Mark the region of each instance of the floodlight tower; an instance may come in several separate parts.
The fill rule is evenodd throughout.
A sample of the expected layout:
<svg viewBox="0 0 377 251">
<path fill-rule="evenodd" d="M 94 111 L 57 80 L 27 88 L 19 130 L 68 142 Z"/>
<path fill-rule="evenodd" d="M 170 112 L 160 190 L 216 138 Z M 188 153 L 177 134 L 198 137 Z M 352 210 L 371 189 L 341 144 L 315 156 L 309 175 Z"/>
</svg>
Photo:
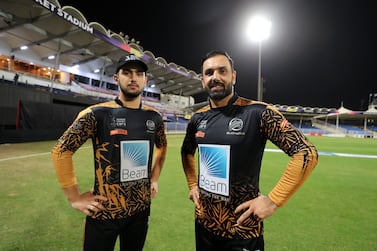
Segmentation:
<svg viewBox="0 0 377 251">
<path fill-rule="evenodd" d="M 262 45 L 262 41 L 267 39 L 270 36 L 271 22 L 265 18 L 261 16 L 256 16 L 251 19 L 248 28 L 249 26 L 248 31 L 250 38 L 254 41 L 258 42 L 259 49 L 258 68 L 258 98 L 257 96 L 258 101 L 263 101 L 263 82 L 261 76 L 261 57 Z"/>
</svg>

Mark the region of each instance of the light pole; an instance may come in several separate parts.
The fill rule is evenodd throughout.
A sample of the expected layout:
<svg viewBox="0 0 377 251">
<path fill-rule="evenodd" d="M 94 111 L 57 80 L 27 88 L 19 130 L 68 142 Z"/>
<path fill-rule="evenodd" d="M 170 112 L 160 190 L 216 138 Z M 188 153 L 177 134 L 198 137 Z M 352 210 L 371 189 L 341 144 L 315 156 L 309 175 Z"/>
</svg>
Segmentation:
<svg viewBox="0 0 377 251">
<path fill-rule="evenodd" d="M 257 42 L 258 42 L 259 51 L 258 66 L 258 93 L 257 100 L 259 101 L 263 101 L 263 82 L 261 76 L 261 57 L 262 45 L 262 41 L 268 38 L 270 34 L 271 25 L 270 21 L 260 16 L 258 16 L 251 19 L 250 22 L 248 30 L 251 39 Z"/>
</svg>

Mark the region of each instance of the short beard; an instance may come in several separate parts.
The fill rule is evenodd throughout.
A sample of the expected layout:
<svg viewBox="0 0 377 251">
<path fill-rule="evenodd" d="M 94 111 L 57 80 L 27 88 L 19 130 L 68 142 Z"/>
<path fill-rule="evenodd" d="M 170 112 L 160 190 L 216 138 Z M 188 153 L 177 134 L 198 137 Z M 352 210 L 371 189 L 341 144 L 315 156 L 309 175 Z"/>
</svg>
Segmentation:
<svg viewBox="0 0 377 251">
<path fill-rule="evenodd" d="M 128 92 L 124 90 L 121 89 L 121 91 L 126 100 L 133 100 L 138 97 L 140 96 L 141 92 Z"/>
<path fill-rule="evenodd" d="M 214 91 L 214 92 L 209 88 L 208 87 L 207 92 L 209 96 L 212 100 L 218 101 L 221 100 L 231 94 L 233 90 L 233 85 L 228 85 L 230 86 L 224 86 L 224 89 L 221 91 Z"/>
</svg>

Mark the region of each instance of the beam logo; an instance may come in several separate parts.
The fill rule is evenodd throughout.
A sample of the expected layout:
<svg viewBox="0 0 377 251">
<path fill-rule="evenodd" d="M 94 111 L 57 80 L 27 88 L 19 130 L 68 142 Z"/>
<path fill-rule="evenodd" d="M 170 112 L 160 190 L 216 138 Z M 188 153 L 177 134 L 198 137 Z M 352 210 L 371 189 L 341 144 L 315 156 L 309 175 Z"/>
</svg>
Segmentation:
<svg viewBox="0 0 377 251">
<path fill-rule="evenodd" d="M 148 177 L 148 171 L 149 149 L 149 142 L 145 140 L 140 140 L 136 141 L 121 141 L 120 172 L 120 181 L 124 182 L 142 179 Z"/>
<path fill-rule="evenodd" d="M 225 196 L 229 196 L 229 175 L 230 145 L 219 145 L 203 144 L 199 144 L 199 187 L 209 192 L 219 194 Z"/>
</svg>

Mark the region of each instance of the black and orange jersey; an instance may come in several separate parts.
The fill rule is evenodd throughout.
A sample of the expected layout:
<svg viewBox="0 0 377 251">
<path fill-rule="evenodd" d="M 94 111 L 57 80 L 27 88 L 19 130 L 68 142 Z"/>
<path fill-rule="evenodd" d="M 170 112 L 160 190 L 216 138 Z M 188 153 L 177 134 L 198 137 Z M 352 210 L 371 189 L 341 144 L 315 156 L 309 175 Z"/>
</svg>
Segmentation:
<svg viewBox="0 0 377 251">
<path fill-rule="evenodd" d="M 258 196 L 260 192 L 259 181 L 262 159 L 267 139 L 272 142 L 291 157 L 299 153 L 303 154 L 306 158 L 297 158 L 286 166 L 290 167 L 299 164 L 299 174 L 293 178 L 296 187 L 282 186 L 269 197 L 279 206 L 282 206 L 312 170 L 316 164 L 317 152 L 315 148 L 300 131 L 288 122 L 280 112 L 271 105 L 246 99 L 234 94 L 227 106 L 219 108 L 212 108 L 208 105 L 197 111 L 192 117 L 188 125 L 185 138 L 182 145 L 181 153 L 184 160 L 183 165 L 188 183 L 190 189 L 197 185 L 200 190 L 200 208 L 196 210 L 196 220 L 207 229 L 216 235 L 232 239 L 246 239 L 257 237 L 263 233 L 263 224 L 253 215 L 240 226 L 236 222 L 240 214 L 233 213 L 237 206 Z M 197 167 L 195 161 L 187 161 L 186 156 L 192 156 L 198 152 L 198 170 L 193 170 Z"/>
<path fill-rule="evenodd" d="M 123 107 L 121 101 L 119 99 L 91 106 L 80 112 L 75 120 L 60 138 L 54 147 L 52 156 L 60 184 L 63 188 L 77 184 L 73 169 L 72 154 L 89 139 L 92 140 L 94 159 L 94 171 L 95 175 L 94 186 L 94 194 L 106 196 L 109 200 L 102 204 L 107 208 L 92 217 L 102 219 L 118 219 L 127 217 L 149 208 L 150 204 L 150 178 L 154 152 L 154 148 L 166 148 L 167 144 L 163 120 L 159 112 L 152 108 L 141 104 L 139 109 L 134 109 Z M 68 173 L 63 170 L 71 169 Z"/>
</svg>

